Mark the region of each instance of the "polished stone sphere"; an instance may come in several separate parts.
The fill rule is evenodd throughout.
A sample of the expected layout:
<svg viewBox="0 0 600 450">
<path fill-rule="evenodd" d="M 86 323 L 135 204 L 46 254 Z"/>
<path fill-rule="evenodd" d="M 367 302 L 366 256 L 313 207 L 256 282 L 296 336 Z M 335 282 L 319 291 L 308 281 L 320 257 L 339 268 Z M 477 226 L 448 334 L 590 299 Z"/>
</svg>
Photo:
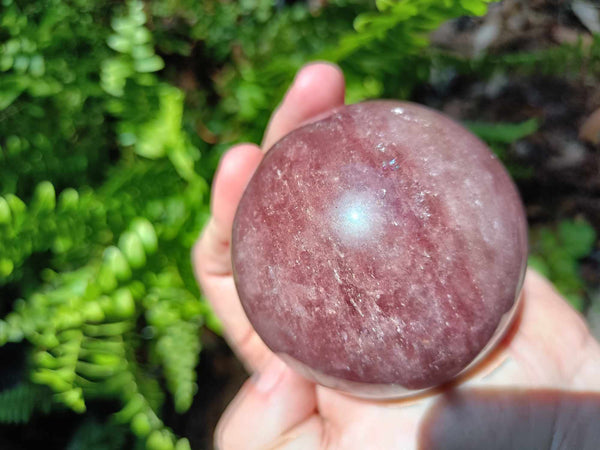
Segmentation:
<svg viewBox="0 0 600 450">
<path fill-rule="evenodd" d="M 233 270 L 239 296 L 248 318 L 267 346 L 302 374 L 322 384 L 365 397 L 395 397 L 441 385 L 462 373 L 487 353 L 501 337 L 514 314 L 526 266 L 527 248 L 527 227 L 520 196 L 506 171 L 484 143 L 446 116 L 417 104 L 392 101 L 372 101 L 342 107 L 326 118 L 291 132 L 269 150 L 243 194 L 234 223 L 232 247 Z"/>
</svg>

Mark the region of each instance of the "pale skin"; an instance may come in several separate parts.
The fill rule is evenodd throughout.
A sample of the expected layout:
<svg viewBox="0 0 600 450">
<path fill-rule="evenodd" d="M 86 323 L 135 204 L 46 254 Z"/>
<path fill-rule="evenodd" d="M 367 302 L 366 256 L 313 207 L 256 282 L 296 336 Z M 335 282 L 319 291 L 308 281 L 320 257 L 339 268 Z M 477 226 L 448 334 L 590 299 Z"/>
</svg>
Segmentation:
<svg viewBox="0 0 600 450">
<path fill-rule="evenodd" d="M 335 65 L 316 63 L 304 67 L 298 74 L 279 107 L 272 115 L 261 146 L 240 143 L 224 155 L 215 178 L 212 194 L 212 216 L 193 251 L 193 260 L 198 281 L 206 297 L 223 324 L 226 338 L 252 376 L 243 386 L 222 417 L 215 433 L 215 445 L 219 450 L 291 449 L 361 449 L 418 449 L 419 425 L 428 409 L 445 390 L 462 386 L 544 388 L 600 392 L 600 345 L 591 335 L 582 317 L 563 299 L 546 279 L 529 269 L 526 276 L 518 315 L 503 341 L 480 365 L 451 386 L 415 398 L 381 401 L 359 399 L 315 384 L 294 373 L 269 350 L 254 331 L 241 306 L 233 281 L 230 250 L 231 230 L 236 209 L 245 187 L 264 154 L 276 141 L 297 127 L 327 115 L 331 110 L 344 104 L 345 87 L 343 74 Z"/>
</svg>

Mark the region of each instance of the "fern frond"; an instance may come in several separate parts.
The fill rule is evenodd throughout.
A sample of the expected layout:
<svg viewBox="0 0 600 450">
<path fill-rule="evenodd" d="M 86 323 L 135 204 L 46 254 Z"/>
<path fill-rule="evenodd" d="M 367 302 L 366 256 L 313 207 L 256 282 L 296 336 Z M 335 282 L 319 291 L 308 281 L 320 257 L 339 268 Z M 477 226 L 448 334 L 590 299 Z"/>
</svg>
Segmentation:
<svg viewBox="0 0 600 450">
<path fill-rule="evenodd" d="M 102 423 L 92 418 L 84 421 L 80 427 L 76 430 L 67 447 L 67 450 L 124 450 L 127 439 L 127 429 L 120 425 L 110 422 Z"/>
<path fill-rule="evenodd" d="M 8 281 L 18 281 L 22 275 L 20 269 L 26 260 L 36 253 L 49 252 L 56 256 L 56 268 L 67 268 L 72 267 L 84 258 L 88 258 L 93 251 L 106 240 L 106 211 L 102 201 L 89 191 L 78 192 L 72 189 L 65 190 L 57 198 L 53 184 L 43 181 L 36 187 L 32 201 L 27 204 L 11 193 L 0 197 L 0 285 Z"/>
<path fill-rule="evenodd" d="M 5 424 L 18 424 L 27 423 L 36 411 L 46 414 L 50 411 L 52 403 L 52 398 L 51 391 L 44 387 L 26 382 L 22 382 L 16 386 L 0 392 L 0 423 Z"/>
<path fill-rule="evenodd" d="M 198 322 L 188 322 L 175 323 L 162 330 L 156 344 L 156 351 L 164 369 L 167 386 L 173 397 L 176 411 L 182 413 L 188 410 L 192 403 L 193 397 L 197 389 L 195 368 L 198 362 L 200 350 L 200 338 L 199 334 L 200 326 Z"/>
</svg>

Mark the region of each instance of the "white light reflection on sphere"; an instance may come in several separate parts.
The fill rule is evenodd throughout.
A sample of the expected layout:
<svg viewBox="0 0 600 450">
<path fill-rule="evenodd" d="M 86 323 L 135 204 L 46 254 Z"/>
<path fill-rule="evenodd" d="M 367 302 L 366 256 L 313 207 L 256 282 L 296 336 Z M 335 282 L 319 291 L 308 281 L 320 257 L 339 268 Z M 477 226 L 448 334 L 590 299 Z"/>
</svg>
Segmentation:
<svg viewBox="0 0 600 450">
<path fill-rule="evenodd" d="M 359 246 L 365 242 L 369 242 L 381 236 L 383 232 L 383 227 L 384 217 L 383 213 L 384 209 L 383 201 L 374 197 L 372 194 L 361 192 L 349 192 L 342 195 L 339 200 L 332 209 L 333 217 L 332 223 L 334 228 L 334 232 L 338 235 L 344 244 L 352 246 Z"/>
</svg>

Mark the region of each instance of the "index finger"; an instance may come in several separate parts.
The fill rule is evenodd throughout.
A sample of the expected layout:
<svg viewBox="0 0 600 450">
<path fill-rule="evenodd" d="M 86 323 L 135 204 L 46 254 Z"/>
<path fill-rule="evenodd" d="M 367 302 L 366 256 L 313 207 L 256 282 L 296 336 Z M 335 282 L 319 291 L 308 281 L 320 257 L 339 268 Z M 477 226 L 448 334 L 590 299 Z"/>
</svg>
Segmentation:
<svg viewBox="0 0 600 450">
<path fill-rule="evenodd" d="M 265 152 L 271 148 L 274 143 L 293 130 L 306 123 L 317 120 L 327 114 L 332 110 L 344 104 L 345 88 L 344 76 L 340 68 L 332 63 L 317 62 L 306 65 L 298 73 L 292 85 L 286 94 L 282 102 L 271 118 L 263 139 L 262 147 Z"/>
</svg>

